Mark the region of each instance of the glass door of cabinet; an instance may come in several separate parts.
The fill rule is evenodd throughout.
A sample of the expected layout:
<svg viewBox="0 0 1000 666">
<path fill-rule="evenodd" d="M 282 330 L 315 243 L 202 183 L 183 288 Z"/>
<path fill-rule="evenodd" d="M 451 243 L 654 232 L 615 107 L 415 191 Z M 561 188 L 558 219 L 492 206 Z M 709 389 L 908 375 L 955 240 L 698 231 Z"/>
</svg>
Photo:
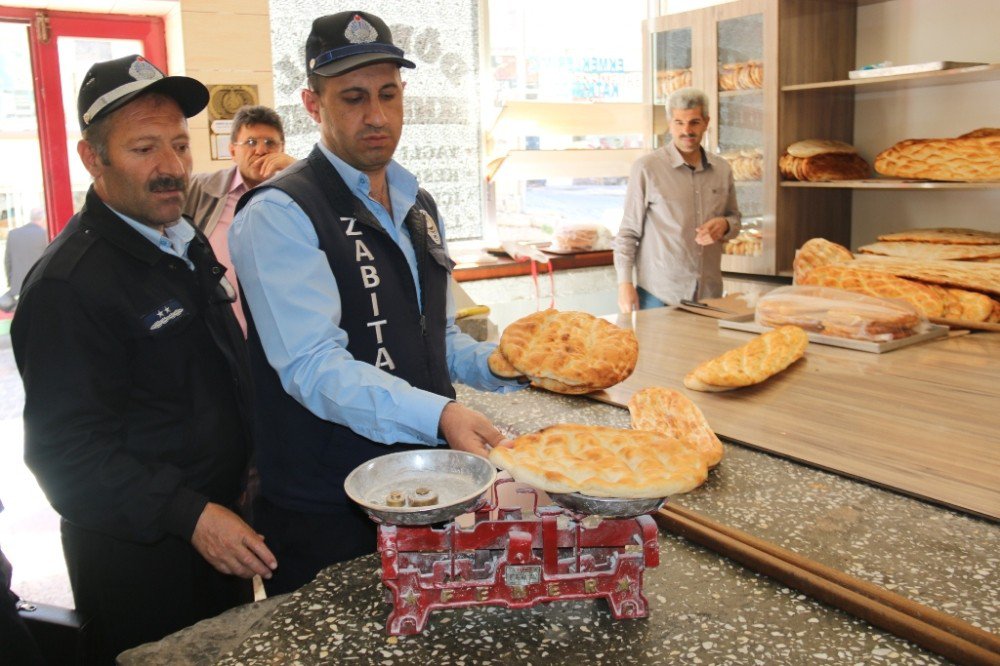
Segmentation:
<svg viewBox="0 0 1000 666">
<path fill-rule="evenodd" d="M 656 18 L 651 31 L 650 46 L 651 79 L 650 83 L 653 125 L 651 147 L 655 149 L 669 143 L 668 114 L 665 109 L 670 94 L 684 87 L 705 85 L 701 74 L 703 57 L 701 21 L 698 12 L 687 12 Z"/>
<path fill-rule="evenodd" d="M 717 66 L 717 107 L 715 127 L 715 150 L 730 163 L 734 177 L 738 202 L 743 220 L 743 228 L 738 237 L 727 242 L 723 249 L 723 271 L 757 273 L 764 270 L 766 250 L 770 239 L 764 224 L 766 210 L 764 170 L 766 140 L 765 135 L 764 52 L 764 14 L 756 13 L 732 18 L 721 18 L 716 22 Z"/>
</svg>

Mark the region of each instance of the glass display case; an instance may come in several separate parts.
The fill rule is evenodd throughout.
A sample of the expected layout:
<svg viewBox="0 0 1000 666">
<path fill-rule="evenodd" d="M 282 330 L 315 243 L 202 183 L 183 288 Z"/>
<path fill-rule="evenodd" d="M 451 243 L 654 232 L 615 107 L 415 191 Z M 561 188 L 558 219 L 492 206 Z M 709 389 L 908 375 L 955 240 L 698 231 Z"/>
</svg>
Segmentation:
<svg viewBox="0 0 1000 666">
<path fill-rule="evenodd" d="M 767 74 L 765 0 L 740 0 L 720 6 L 659 17 L 650 21 L 651 100 L 654 108 L 666 103 L 670 92 L 689 85 L 706 91 L 710 102 L 710 123 L 703 148 L 725 158 L 732 168 L 738 202 L 743 219 L 743 231 L 723 247 L 722 270 L 733 273 L 772 274 L 776 272 L 774 241 L 776 179 L 769 166 L 774 159 L 774 147 L 767 142 L 774 134 L 771 124 L 776 107 L 775 84 Z M 671 138 L 665 124 L 653 124 L 654 146 L 663 146 Z"/>
<path fill-rule="evenodd" d="M 737 198 L 744 224 L 738 237 L 726 243 L 723 249 L 723 271 L 758 273 L 764 269 L 765 243 L 763 216 L 765 212 L 764 179 L 765 135 L 763 38 L 764 18 L 762 12 L 718 20 L 715 24 L 717 76 L 716 151 L 730 163 L 735 181 Z"/>
</svg>

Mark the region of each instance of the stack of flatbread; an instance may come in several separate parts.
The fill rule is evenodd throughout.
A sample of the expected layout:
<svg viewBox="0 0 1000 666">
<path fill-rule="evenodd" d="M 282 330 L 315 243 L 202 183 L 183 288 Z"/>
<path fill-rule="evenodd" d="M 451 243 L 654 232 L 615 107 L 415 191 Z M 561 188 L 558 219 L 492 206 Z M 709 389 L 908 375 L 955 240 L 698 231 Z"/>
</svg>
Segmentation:
<svg viewBox="0 0 1000 666">
<path fill-rule="evenodd" d="M 606 388 L 621 382 L 633 372 L 638 356 L 638 342 L 633 331 L 620 328 L 609 322 L 584 312 L 569 311 L 565 312 L 549 309 L 527 316 L 512 323 L 504 330 L 498 346 L 489 359 L 490 371 L 501 377 L 527 377 L 535 386 L 562 394 L 583 394 Z"/>
<path fill-rule="evenodd" d="M 700 409 L 689 399 L 678 391 L 661 387 L 648 387 L 637 392 L 629 399 L 627 406 L 631 416 L 632 429 L 636 430 L 656 432 L 679 440 L 700 454 L 709 468 L 717 466 L 723 457 L 723 444 L 712 430 Z"/>
<path fill-rule="evenodd" d="M 901 141 L 877 155 L 874 168 L 880 173 L 892 177 L 946 181 L 973 182 L 1000 181 L 1000 128 L 981 128 L 955 138 L 941 139 L 909 139 Z"/>
<path fill-rule="evenodd" d="M 729 163 L 735 181 L 757 181 L 761 179 L 763 174 L 763 151 L 759 148 L 752 148 L 722 154 L 721 156 Z"/>
<path fill-rule="evenodd" d="M 692 70 L 689 68 L 680 68 L 678 69 L 670 69 L 657 72 L 657 87 L 660 97 L 666 97 L 675 91 L 692 85 Z"/>
<path fill-rule="evenodd" d="M 515 439 L 511 447 L 494 447 L 489 454 L 491 462 L 510 473 L 516 481 L 525 483 L 550 493 L 580 493 L 596 497 L 621 498 L 659 498 L 690 491 L 703 483 L 708 475 L 705 460 L 696 450 L 676 439 L 656 432 L 627 430 L 598 426 L 560 424 Z"/>
<path fill-rule="evenodd" d="M 751 60 L 743 62 L 728 63 L 720 65 L 719 80 L 719 90 L 724 91 L 758 89 L 763 88 L 763 62 L 758 60 Z"/>
<path fill-rule="evenodd" d="M 798 251 L 793 265 L 795 283 L 839 288 L 879 297 L 898 298 L 912 304 L 925 317 L 939 322 L 1000 323 L 1000 264 L 976 260 L 949 260 L 941 257 L 963 253 L 961 246 L 987 248 L 995 243 L 997 234 L 964 229 L 930 229 L 904 232 L 879 237 L 880 242 L 868 247 L 885 254 L 863 254 L 855 258 L 846 248 L 818 239 L 811 239 Z M 968 250 L 966 254 L 976 254 L 977 250 Z M 989 250 L 978 251 L 989 255 Z"/>
<path fill-rule="evenodd" d="M 892 234 L 880 235 L 876 243 L 858 247 L 858 253 L 922 260 L 989 261 L 995 263 L 1000 262 L 1000 233 L 960 228 L 933 228 L 931 229 L 916 229 Z"/>
<path fill-rule="evenodd" d="M 785 179 L 792 180 L 820 182 L 824 181 L 855 180 L 867 178 L 871 175 L 871 167 L 857 152 L 852 145 L 838 141 L 822 139 L 809 139 L 796 142 L 788 146 L 785 153 L 779 158 L 779 170 Z"/>
<path fill-rule="evenodd" d="M 797 326 L 784 326 L 758 336 L 740 347 L 727 351 L 722 355 L 701 364 L 685 376 L 683 382 L 686 387 L 693 390 L 717 392 L 731 390 L 760 383 L 785 369 L 804 355 L 808 342 L 807 333 Z"/>
</svg>

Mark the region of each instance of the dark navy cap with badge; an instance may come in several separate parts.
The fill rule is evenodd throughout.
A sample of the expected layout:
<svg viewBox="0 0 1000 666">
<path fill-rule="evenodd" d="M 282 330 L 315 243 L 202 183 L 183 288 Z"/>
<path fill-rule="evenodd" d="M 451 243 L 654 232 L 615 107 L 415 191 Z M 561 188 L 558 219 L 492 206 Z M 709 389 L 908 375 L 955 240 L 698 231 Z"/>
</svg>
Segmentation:
<svg viewBox="0 0 1000 666">
<path fill-rule="evenodd" d="M 393 62 L 402 67 L 415 68 L 415 64 L 404 58 L 404 51 L 393 44 L 391 32 L 386 24 L 378 16 L 360 11 L 345 11 L 315 19 L 305 47 L 306 69 L 308 75 L 316 74 L 325 77 L 335 77 L 364 66 L 384 62 Z"/>
<path fill-rule="evenodd" d="M 155 92 L 168 96 L 176 101 L 186 117 L 192 117 L 205 108 L 209 99 L 208 90 L 202 83 L 193 78 L 182 76 L 168 76 L 140 55 L 131 55 L 113 60 L 96 63 L 88 70 L 78 95 L 78 111 L 81 131 L 86 129 L 95 121 L 120 108 L 141 94 Z"/>
</svg>

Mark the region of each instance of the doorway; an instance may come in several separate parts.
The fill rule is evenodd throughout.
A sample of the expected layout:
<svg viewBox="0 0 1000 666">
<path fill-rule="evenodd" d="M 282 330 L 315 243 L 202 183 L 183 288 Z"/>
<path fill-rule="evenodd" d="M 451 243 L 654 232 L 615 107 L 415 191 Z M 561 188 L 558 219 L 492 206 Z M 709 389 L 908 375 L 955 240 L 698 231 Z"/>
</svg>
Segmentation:
<svg viewBox="0 0 1000 666">
<path fill-rule="evenodd" d="M 81 206 L 91 179 L 77 156 L 76 145 L 80 138 L 75 96 L 86 72 L 94 62 L 140 53 L 166 72 L 166 48 L 162 18 L 48 11 L 0 6 L 0 155 L 5 156 L 0 162 L 0 253 L 6 257 L 8 233 L 31 223 L 41 224 L 51 240 Z M 13 565 L 13 589 L 28 600 L 68 607 L 73 606 L 62 551 L 57 517 L 23 462 L 23 389 L 14 364 L 9 335 L 10 313 L 0 311 L 0 500 L 7 505 L 0 517 L 0 546 Z M 7 271 L 0 273 L 0 295 L 8 291 Z"/>
</svg>

